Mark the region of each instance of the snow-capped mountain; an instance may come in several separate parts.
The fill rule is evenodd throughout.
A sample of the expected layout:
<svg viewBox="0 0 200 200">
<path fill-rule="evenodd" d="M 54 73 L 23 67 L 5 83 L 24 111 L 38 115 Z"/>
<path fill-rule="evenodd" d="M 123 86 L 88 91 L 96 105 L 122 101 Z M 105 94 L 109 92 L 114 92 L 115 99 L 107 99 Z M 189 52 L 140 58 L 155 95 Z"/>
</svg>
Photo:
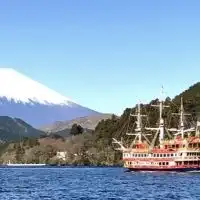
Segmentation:
<svg viewBox="0 0 200 200">
<path fill-rule="evenodd" d="M 66 97 L 43 85 L 35 81 L 11 68 L 0 68 L 0 116 L 8 116 L 20 118 L 30 124 L 34 126 L 40 126 L 46 124 L 52 123 L 56 121 L 69 120 L 79 117 L 94 115 L 99 113 L 95 111 L 77 104 L 73 102 Z"/>
</svg>

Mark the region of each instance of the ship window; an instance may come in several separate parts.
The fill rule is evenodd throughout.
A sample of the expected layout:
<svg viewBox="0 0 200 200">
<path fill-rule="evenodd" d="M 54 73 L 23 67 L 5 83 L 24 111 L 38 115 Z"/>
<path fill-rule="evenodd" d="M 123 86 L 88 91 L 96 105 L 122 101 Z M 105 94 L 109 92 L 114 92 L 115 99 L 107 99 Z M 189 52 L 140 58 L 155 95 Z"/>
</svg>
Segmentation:
<svg viewBox="0 0 200 200">
<path fill-rule="evenodd" d="M 164 162 L 161 164 L 165 165 L 165 162 Z"/>
<path fill-rule="evenodd" d="M 170 155 L 173 157 L 173 154 Z"/>
<path fill-rule="evenodd" d="M 164 154 L 164 157 L 166 157 L 166 154 Z"/>
<path fill-rule="evenodd" d="M 167 165 L 170 163 L 166 162 L 166 166 Z"/>
<path fill-rule="evenodd" d="M 162 157 L 162 154 L 160 154 L 160 157 Z"/>
</svg>

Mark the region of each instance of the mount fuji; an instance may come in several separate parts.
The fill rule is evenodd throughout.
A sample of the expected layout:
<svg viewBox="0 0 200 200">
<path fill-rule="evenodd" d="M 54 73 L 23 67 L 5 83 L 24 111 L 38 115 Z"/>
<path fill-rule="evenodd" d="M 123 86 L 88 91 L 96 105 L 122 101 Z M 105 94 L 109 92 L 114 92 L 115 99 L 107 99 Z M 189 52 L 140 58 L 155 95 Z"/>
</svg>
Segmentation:
<svg viewBox="0 0 200 200">
<path fill-rule="evenodd" d="M 45 124 L 50 124 L 56 121 L 70 120 L 75 118 L 99 114 L 101 113 L 90 109 L 77 104 L 72 101 L 66 97 L 43 85 L 35 81 L 11 68 L 0 68 L 0 116 L 8 116 L 16 118 L 20 118 L 33 126 L 38 127 Z"/>
</svg>

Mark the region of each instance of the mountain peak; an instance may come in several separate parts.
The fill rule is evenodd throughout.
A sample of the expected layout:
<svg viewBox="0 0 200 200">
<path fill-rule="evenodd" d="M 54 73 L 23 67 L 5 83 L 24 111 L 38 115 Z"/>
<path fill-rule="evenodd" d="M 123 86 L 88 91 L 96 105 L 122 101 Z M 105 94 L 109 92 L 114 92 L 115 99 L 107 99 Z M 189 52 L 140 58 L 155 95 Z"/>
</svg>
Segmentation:
<svg viewBox="0 0 200 200">
<path fill-rule="evenodd" d="M 13 101 L 18 102 L 29 103 L 34 102 L 42 104 L 61 104 L 68 105 L 71 101 L 66 97 L 58 93 L 51 89 L 36 81 L 35 81 L 11 68 L 0 68 L 0 97 L 4 97 L 9 100 L 15 100 Z"/>
<path fill-rule="evenodd" d="M 16 71 L 16 70 L 9 68 L 0 68 L 0 115 L 6 116 L 10 116 L 16 118 L 20 118 L 33 126 L 41 126 L 45 124 L 50 124 L 56 121 L 70 120 L 78 117 L 82 117 L 86 116 L 99 114 L 98 112 L 77 104 L 70 100 L 66 97 L 47 87 Z"/>
</svg>

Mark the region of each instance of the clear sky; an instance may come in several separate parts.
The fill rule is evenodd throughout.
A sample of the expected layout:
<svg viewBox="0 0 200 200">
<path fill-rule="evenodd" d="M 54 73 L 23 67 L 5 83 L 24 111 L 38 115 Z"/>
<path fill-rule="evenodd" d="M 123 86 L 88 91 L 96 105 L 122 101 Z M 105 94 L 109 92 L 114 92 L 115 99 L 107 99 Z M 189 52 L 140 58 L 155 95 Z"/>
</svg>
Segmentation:
<svg viewBox="0 0 200 200">
<path fill-rule="evenodd" d="M 0 2 L 0 67 L 12 67 L 23 73 L 70 98 L 80 104 L 102 112 L 111 112 L 119 114 L 127 107 L 135 106 L 138 99 L 146 103 L 159 94 L 162 84 L 167 95 L 172 97 L 196 82 L 200 80 L 200 1 L 169 0 L 165 1 L 143 0 L 136 1 L 132 0 L 75 0 L 71 1 L 63 0 L 37 0 L 31 1 L 23 0 L 8 0 Z"/>
</svg>

